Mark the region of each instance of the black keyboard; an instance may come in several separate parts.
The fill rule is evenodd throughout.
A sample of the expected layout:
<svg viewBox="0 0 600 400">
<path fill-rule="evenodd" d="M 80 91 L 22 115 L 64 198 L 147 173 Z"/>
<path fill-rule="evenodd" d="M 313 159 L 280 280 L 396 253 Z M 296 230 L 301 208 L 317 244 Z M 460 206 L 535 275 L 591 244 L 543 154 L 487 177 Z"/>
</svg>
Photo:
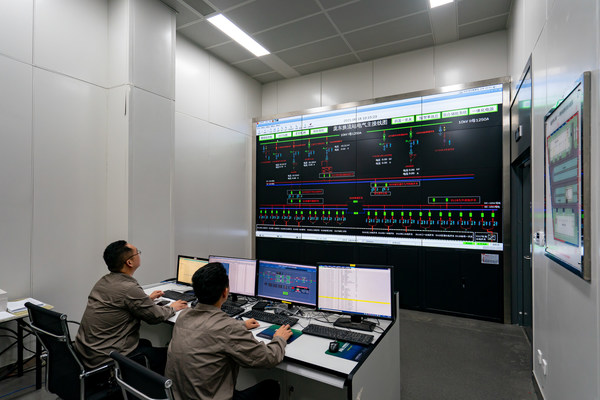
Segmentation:
<svg viewBox="0 0 600 400">
<path fill-rule="evenodd" d="M 241 315 L 241 317 L 251 318 L 273 324 L 282 325 L 290 325 L 290 327 L 294 325 L 298 322 L 298 318 L 277 314 L 255 310 L 251 310 Z"/>
<path fill-rule="evenodd" d="M 192 302 L 196 299 L 195 295 L 183 293 L 171 290 L 166 290 L 162 296 L 163 297 L 168 298 L 174 300 L 183 300 L 188 302 Z"/>
<path fill-rule="evenodd" d="M 332 327 L 314 324 L 310 324 L 304 328 L 302 332 L 306 334 L 332 339 L 363 345 L 369 345 L 372 343 L 374 336 L 372 335 L 366 334 L 345 330 L 333 328 Z"/>
<path fill-rule="evenodd" d="M 239 306 L 228 304 L 223 304 L 220 309 L 230 316 L 234 316 L 241 313 L 245 310 L 244 308 Z"/>
</svg>

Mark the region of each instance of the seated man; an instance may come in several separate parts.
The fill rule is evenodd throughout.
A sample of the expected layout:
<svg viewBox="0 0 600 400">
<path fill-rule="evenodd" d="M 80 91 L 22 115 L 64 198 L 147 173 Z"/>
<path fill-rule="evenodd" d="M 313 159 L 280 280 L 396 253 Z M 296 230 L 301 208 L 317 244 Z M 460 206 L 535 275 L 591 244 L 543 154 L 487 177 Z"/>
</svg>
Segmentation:
<svg viewBox="0 0 600 400">
<path fill-rule="evenodd" d="M 140 267 L 140 250 L 123 240 L 119 240 L 108 245 L 102 256 L 111 272 L 100 279 L 92 289 L 88 297 L 87 306 L 81 321 L 74 345 L 88 368 L 95 368 L 111 360 L 108 354 L 114 350 L 131 357 L 142 354 L 147 358 L 150 368 L 163 375 L 166 361 L 166 348 L 154 348 L 149 341 L 139 338 L 140 320 L 155 324 L 165 321 L 177 311 L 187 307 L 187 302 L 177 301 L 168 306 L 157 306 L 153 300 L 163 295 L 163 291 L 155 291 L 148 296 L 133 277 L 133 273 Z"/>
<path fill-rule="evenodd" d="M 283 360 L 286 342 L 292 335 L 289 325 L 282 326 L 275 333 L 271 342 L 267 344 L 257 341 L 249 330 L 259 326 L 256 320 L 250 319 L 243 322 L 230 317 L 221 310 L 221 306 L 227 299 L 229 292 L 229 283 L 225 268 L 221 263 L 209 263 L 194 273 L 192 283 L 198 302 L 196 306 L 181 312 L 175 324 L 168 352 L 166 376 L 172 378 L 175 400 L 199 399 L 230 400 L 254 399 L 275 400 L 279 399 L 279 383 L 273 380 L 266 380 L 244 391 L 234 390 L 240 365 L 246 367 L 273 367 Z"/>
</svg>

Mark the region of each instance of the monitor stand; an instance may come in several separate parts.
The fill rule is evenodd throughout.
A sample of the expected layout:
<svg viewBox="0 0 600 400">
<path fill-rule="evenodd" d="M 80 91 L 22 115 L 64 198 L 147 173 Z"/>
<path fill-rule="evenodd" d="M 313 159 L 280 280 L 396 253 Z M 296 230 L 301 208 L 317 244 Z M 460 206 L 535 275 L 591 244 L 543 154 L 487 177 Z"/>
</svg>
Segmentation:
<svg viewBox="0 0 600 400">
<path fill-rule="evenodd" d="M 227 303 L 230 304 L 238 306 L 242 306 L 247 303 L 247 301 L 242 299 L 238 299 L 238 296 L 235 294 L 230 294 L 229 298 L 227 299 Z"/>
<path fill-rule="evenodd" d="M 376 323 L 368 321 L 363 320 L 361 316 L 353 316 L 349 317 L 341 317 L 336 320 L 333 325 L 339 327 L 343 328 L 359 330 L 368 331 L 373 331 L 376 325 Z"/>
</svg>

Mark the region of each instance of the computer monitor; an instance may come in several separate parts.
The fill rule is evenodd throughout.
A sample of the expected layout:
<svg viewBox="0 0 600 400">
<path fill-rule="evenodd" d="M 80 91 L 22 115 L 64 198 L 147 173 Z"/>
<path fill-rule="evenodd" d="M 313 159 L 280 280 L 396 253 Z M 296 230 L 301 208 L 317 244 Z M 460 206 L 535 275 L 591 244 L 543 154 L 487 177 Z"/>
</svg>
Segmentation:
<svg viewBox="0 0 600 400">
<path fill-rule="evenodd" d="M 291 309 L 291 304 L 299 304 L 311 306 L 316 306 L 317 294 L 317 268 L 314 266 L 267 261 L 259 260 L 258 267 L 257 296 L 262 298 L 281 301 L 288 304 Z"/>
<path fill-rule="evenodd" d="M 256 265 L 257 263 L 255 259 L 251 259 L 217 256 L 211 255 L 209 258 L 209 262 L 220 262 L 226 269 L 229 279 L 229 290 L 233 301 L 239 304 L 238 295 L 249 296 L 255 296 L 256 278 Z"/>
<path fill-rule="evenodd" d="M 202 267 L 208 263 L 208 259 L 204 258 L 179 255 L 178 258 L 176 283 L 191 286 L 192 284 L 192 276 L 198 269 Z"/>
<path fill-rule="evenodd" d="M 362 317 L 371 317 L 389 319 L 393 319 L 392 284 L 392 266 L 380 266 L 330 263 L 318 263 L 319 280 L 318 285 L 318 309 L 324 311 L 337 312 L 350 315 L 350 318 L 346 317 L 339 318 L 333 325 L 341 327 L 372 331 L 376 324 L 368 321 L 364 321 Z"/>
</svg>

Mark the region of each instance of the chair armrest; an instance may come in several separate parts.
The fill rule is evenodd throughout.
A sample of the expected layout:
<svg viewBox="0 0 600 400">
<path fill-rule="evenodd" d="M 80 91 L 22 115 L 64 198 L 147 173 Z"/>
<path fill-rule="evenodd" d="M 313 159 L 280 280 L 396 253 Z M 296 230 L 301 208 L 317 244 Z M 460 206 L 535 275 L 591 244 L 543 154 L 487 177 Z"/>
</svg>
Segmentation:
<svg viewBox="0 0 600 400">
<path fill-rule="evenodd" d="M 91 370 L 83 372 L 80 376 L 83 378 L 87 378 L 98 373 L 111 369 L 114 367 L 114 363 L 115 362 L 111 361 L 101 366 Z"/>
<path fill-rule="evenodd" d="M 79 322 L 70 320 L 67 320 L 67 323 L 70 323 L 75 324 L 80 326 L 81 324 Z"/>
</svg>

